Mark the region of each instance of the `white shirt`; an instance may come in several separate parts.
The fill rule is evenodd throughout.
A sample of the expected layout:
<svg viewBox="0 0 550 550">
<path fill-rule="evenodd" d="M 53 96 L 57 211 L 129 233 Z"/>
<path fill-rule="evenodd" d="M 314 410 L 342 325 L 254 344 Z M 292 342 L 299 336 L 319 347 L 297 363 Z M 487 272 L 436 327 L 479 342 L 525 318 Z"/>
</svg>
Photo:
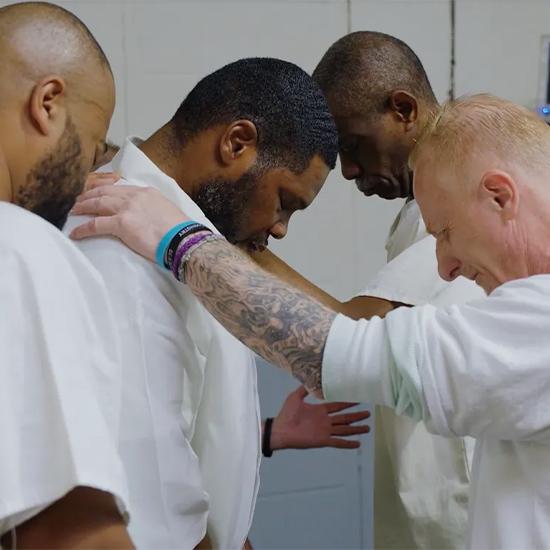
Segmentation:
<svg viewBox="0 0 550 550">
<path fill-rule="evenodd" d="M 116 448 L 120 409 L 120 369 L 111 313 L 102 281 L 93 268 L 76 248 L 61 232 L 39 217 L 11 204 L 0 202 L 0 301 L 2 313 L 0 317 L 0 535 L 29 519 L 77 486 L 86 486 L 112 493 L 123 511 L 127 496 L 124 473 Z"/>
<path fill-rule="evenodd" d="M 550 536 L 550 380 L 549 371 L 550 344 L 548 338 L 550 330 L 550 274 L 510 282 L 496 289 L 490 296 L 465 304 L 436 309 L 432 306 L 398 309 L 382 319 L 355 322 L 342 316 L 337 317 L 329 333 L 323 361 L 323 388 L 327 399 L 372 402 L 395 408 L 396 412 L 424 422 L 430 431 L 448 437 L 471 436 L 477 438 L 471 484 L 469 519 L 469 547 L 479 549 L 527 549 L 548 547 Z"/>
<path fill-rule="evenodd" d="M 254 359 L 252 353 L 219 325 L 185 286 L 178 282 L 170 272 L 145 260 L 112 238 L 96 238 L 80 243 L 81 249 L 103 275 L 115 314 L 115 320 L 122 350 L 124 385 L 120 450 L 128 476 L 133 520 L 130 525 L 130 531 L 139 548 L 192 548 L 203 538 L 208 523 L 208 533 L 214 546 L 222 548 L 241 548 L 250 528 L 257 492 L 260 455 L 260 423 Z M 196 204 L 131 141 L 127 140 L 123 148 L 104 170 L 116 170 L 127 184 L 154 187 L 197 221 L 212 227 Z M 66 232 L 83 220 L 69 219 Z"/>
<path fill-rule="evenodd" d="M 424 425 L 404 416 L 396 416 L 392 409 L 381 407 L 376 410 L 374 516 L 375 548 L 463 548 L 467 529 L 467 513 L 470 470 L 474 443 L 472 439 L 448 439 L 429 433 Z M 432 304 L 438 306 L 460 303 L 484 296 L 483 291 L 468 279 L 460 278 L 449 284 L 438 276 L 434 238 L 428 235 L 416 201 L 411 199 L 403 207 L 391 228 L 386 245 L 388 264 L 381 269 L 361 294 L 412 305 Z"/>
</svg>

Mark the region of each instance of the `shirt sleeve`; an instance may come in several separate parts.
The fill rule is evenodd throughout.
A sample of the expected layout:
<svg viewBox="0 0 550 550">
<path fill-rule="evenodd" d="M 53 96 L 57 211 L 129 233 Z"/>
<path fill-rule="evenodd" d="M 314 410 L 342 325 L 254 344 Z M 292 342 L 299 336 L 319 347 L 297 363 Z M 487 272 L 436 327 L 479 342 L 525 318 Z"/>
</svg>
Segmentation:
<svg viewBox="0 0 550 550">
<path fill-rule="evenodd" d="M 396 414 L 403 414 L 420 421 L 425 418 L 425 404 L 422 394 L 420 377 L 415 362 L 405 361 L 403 365 L 392 348 L 392 341 L 387 321 L 376 317 L 366 320 L 355 321 L 339 314 L 335 319 L 328 336 L 323 357 L 322 374 L 323 394 L 328 401 L 350 401 L 367 402 L 390 407 L 396 410 Z M 406 353 L 412 350 L 404 349 L 400 353 Z"/>
<path fill-rule="evenodd" d="M 2 308 L 0 319 L 0 369 L 2 381 L 0 385 L 0 431 L 2 438 L 0 453 L 0 533 L 5 532 L 34 515 L 78 486 L 87 486 L 114 494 L 123 513 L 127 501 L 125 477 L 116 448 L 116 441 L 120 411 L 120 373 L 109 308 L 99 278 L 68 242 L 57 248 L 48 241 L 44 243 L 38 231 L 27 248 L 22 237 L 16 248 L 0 243 L 2 270 L 0 277 L 0 301 Z M 60 233 L 57 239 L 65 239 Z"/>
<path fill-rule="evenodd" d="M 506 284 L 490 296 L 466 304 L 437 309 L 432 306 L 399 309 L 380 319 L 356 322 L 339 315 L 336 319 L 328 336 L 322 367 L 323 390 L 328 399 L 367 401 L 392 407 L 397 412 L 425 422 L 430 431 L 446 436 L 492 437 L 513 440 L 548 439 L 550 427 L 550 379 L 548 375 L 547 358 L 541 343 L 546 341 L 550 323 L 544 293 L 539 293 L 523 281 Z"/>
</svg>

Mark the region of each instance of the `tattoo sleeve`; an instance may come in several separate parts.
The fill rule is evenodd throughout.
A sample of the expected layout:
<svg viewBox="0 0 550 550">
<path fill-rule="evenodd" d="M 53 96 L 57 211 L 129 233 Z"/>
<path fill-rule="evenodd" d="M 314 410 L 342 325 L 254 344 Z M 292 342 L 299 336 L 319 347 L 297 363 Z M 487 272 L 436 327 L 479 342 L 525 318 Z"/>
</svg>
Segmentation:
<svg viewBox="0 0 550 550">
<path fill-rule="evenodd" d="M 186 280 L 189 287 L 217 320 L 236 337 L 266 360 L 287 370 L 303 383 L 309 391 L 321 394 L 321 368 L 323 352 L 331 324 L 336 314 L 302 292 L 287 285 L 258 266 L 245 255 L 223 239 L 202 245 L 191 257 L 186 267 Z"/>
</svg>

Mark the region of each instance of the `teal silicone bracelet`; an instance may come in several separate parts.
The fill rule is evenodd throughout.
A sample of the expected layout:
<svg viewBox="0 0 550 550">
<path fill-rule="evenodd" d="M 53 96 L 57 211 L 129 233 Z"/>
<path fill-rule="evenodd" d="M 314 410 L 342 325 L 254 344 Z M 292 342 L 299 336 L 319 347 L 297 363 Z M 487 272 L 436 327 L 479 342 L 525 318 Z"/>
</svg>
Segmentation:
<svg viewBox="0 0 550 550">
<path fill-rule="evenodd" d="M 160 267 L 165 268 L 164 261 L 165 252 L 174 236 L 181 230 L 197 222 L 193 221 L 186 221 L 188 222 L 183 222 L 175 226 L 166 233 L 161 240 L 158 245 L 156 251 L 155 257 L 155 261 Z"/>
</svg>

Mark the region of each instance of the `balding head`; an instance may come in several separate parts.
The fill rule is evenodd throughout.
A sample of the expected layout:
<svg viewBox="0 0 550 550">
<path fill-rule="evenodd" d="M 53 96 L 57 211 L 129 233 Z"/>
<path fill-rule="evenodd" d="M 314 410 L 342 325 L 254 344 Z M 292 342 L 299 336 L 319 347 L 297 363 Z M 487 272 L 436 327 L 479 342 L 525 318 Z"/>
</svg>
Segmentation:
<svg viewBox="0 0 550 550">
<path fill-rule="evenodd" d="M 415 137 L 428 114 L 437 104 L 426 74 L 419 59 L 404 42 L 386 34 L 366 31 L 348 34 L 332 45 L 320 61 L 313 75 L 323 91 L 337 126 L 340 140 L 340 155 L 342 174 L 346 179 L 355 180 L 360 191 L 367 195 L 375 194 L 388 199 L 411 196 L 412 191 L 410 175 L 407 164 L 408 155 L 414 143 Z"/>
<path fill-rule="evenodd" d="M 101 152 L 114 105 L 114 84 L 109 64 L 102 49 L 85 25 L 75 16 L 61 7 L 46 3 L 26 2 L 0 8 L 0 142 L 0 198 L 11 201 L 37 213 L 57 225 L 61 225 L 76 196 L 82 187 L 85 175 L 92 166 L 97 151 Z"/>
<path fill-rule="evenodd" d="M 382 113 L 388 108 L 391 92 L 395 90 L 405 90 L 427 105 L 436 105 L 436 100 L 427 76 L 420 60 L 409 46 L 399 39 L 383 33 L 367 31 L 359 31 L 347 35 L 335 42 L 324 55 L 315 70 L 313 76 L 327 97 L 338 97 L 339 112 L 343 115 L 360 114 L 370 116 Z"/>
<path fill-rule="evenodd" d="M 431 117 L 430 122 L 426 124 L 410 157 L 410 161 L 413 166 L 420 156 L 428 155 L 433 159 L 451 169 L 467 171 L 474 165 L 487 165 L 495 162 L 501 167 L 508 166 L 516 169 L 521 166 L 526 170 L 546 173 L 550 172 L 550 128 L 543 120 L 527 109 L 514 103 L 489 94 L 479 94 L 463 97 L 445 104 Z"/>
<path fill-rule="evenodd" d="M 523 107 L 490 95 L 478 95 L 459 99 L 444 106 L 425 127 L 411 158 L 414 174 L 415 195 L 428 229 L 437 239 L 438 260 L 441 274 L 448 281 L 461 274 L 474 279 L 488 292 L 505 282 L 513 279 L 550 271 L 550 192 L 550 128 L 540 119 Z"/>
</svg>

